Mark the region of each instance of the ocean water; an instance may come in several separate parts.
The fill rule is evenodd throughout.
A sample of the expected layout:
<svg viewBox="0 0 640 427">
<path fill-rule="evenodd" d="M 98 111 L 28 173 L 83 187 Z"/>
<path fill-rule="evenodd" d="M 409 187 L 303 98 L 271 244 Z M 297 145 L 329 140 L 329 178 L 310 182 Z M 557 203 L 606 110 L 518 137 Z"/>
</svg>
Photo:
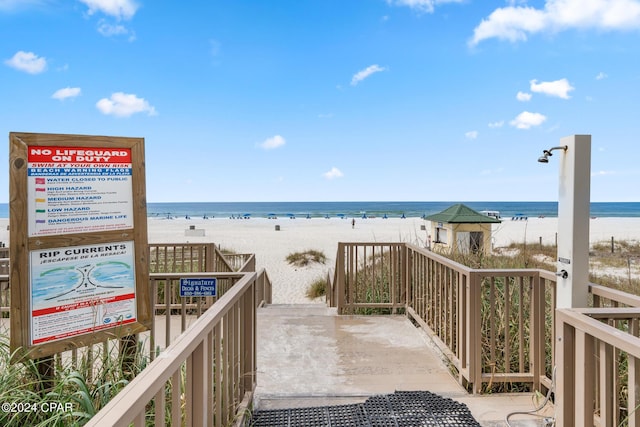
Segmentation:
<svg viewBox="0 0 640 427">
<path fill-rule="evenodd" d="M 462 203 L 477 211 L 488 210 L 499 211 L 503 218 L 521 215 L 532 217 L 557 217 L 557 202 L 497 202 L 493 201 L 481 202 L 459 202 L 455 201 L 421 202 L 370 201 L 368 202 L 204 202 L 182 203 L 148 203 L 147 209 L 148 217 L 193 217 L 224 218 L 243 216 L 254 217 L 266 217 L 273 215 L 280 217 L 294 216 L 298 218 L 312 217 L 317 218 L 346 216 L 347 217 L 382 217 L 386 215 L 390 217 L 420 217 L 437 213 L 456 203 Z M 590 208 L 590 215 L 594 217 L 640 217 L 640 202 L 593 202 Z M 9 218 L 8 204 L 0 204 L 0 218 Z"/>
<path fill-rule="evenodd" d="M 147 211 L 150 217 L 159 216 L 164 217 L 168 216 L 179 217 L 189 216 L 226 217 L 236 216 L 267 217 L 272 214 L 281 217 L 292 215 L 299 217 L 334 217 L 338 216 L 359 217 L 366 215 L 370 217 L 402 217 L 420 217 L 440 212 L 458 202 L 395 202 L 382 201 L 378 202 L 275 202 L 209 203 L 149 203 Z M 511 217 L 517 215 L 536 217 L 542 216 L 557 217 L 557 202 L 461 202 L 477 211 L 488 210 L 499 211 L 502 217 Z M 605 217 L 640 217 L 640 203 L 591 203 L 590 216 Z"/>
</svg>

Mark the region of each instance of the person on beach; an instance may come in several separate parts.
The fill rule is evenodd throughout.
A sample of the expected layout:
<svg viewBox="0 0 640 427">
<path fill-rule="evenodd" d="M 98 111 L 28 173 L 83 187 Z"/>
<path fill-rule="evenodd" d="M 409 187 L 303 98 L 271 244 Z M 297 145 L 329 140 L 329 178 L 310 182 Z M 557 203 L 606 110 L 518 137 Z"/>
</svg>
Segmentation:
<svg viewBox="0 0 640 427">
<path fill-rule="evenodd" d="M 352 225 L 352 229 L 355 228 L 355 218 L 353 218 L 351 223 Z"/>
</svg>

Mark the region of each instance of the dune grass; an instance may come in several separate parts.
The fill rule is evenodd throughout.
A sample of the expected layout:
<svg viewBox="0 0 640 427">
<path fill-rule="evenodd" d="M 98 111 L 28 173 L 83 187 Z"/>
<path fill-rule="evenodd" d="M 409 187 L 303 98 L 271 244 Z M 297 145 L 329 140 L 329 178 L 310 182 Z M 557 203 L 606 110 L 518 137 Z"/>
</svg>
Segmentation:
<svg viewBox="0 0 640 427">
<path fill-rule="evenodd" d="M 301 267 L 306 266 L 312 263 L 317 263 L 324 264 L 326 261 L 326 257 L 324 253 L 320 251 L 312 249 L 301 252 L 295 252 L 287 255 L 286 260 L 288 263 L 297 267 Z"/>
<path fill-rule="evenodd" d="M 311 299 L 315 299 L 326 295 L 327 280 L 323 277 L 319 277 L 312 282 L 307 289 L 306 296 Z"/>
<path fill-rule="evenodd" d="M 19 363 L 10 364 L 11 355 L 7 336 L 0 334 L 0 400 L 3 404 L 3 410 L 0 414 L 0 426 L 82 426 L 130 382 L 127 378 L 131 378 L 144 369 L 149 360 L 142 355 L 142 343 L 138 343 L 138 347 L 133 362 L 119 354 L 115 346 L 94 346 L 95 351 L 91 356 L 87 350 L 78 355 L 77 361 L 56 359 L 54 378 L 45 378 L 39 373 L 37 361 L 29 360 Z M 45 388 L 50 380 L 51 388 Z"/>
<path fill-rule="evenodd" d="M 589 252 L 590 272 L 589 278 L 591 282 L 636 295 L 640 295 L 640 241 L 619 240 L 612 243 L 608 241 L 597 242 L 592 245 Z M 487 268 L 538 268 L 556 272 L 557 249 L 555 245 L 521 244 L 512 244 L 505 250 L 516 255 L 509 256 L 491 255 L 492 263 L 504 263 L 504 267 L 493 265 Z"/>
</svg>

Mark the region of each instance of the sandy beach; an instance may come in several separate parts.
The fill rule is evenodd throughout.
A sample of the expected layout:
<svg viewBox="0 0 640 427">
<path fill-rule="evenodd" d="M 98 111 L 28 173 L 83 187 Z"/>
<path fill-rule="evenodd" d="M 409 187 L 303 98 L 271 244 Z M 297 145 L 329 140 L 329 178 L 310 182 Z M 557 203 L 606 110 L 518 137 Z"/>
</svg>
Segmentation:
<svg viewBox="0 0 640 427">
<path fill-rule="evenodd" d="M 194 218 L 165 219 L 149 218 L 148 223 L 148 237 L 150 243 L 211 242 L 218 244 L 221 248 L 231 250 L 237 253 L 255 253 L 257 267 L 266 269 L 273 283 L 273 303 L 307 303 L 311 301 L 305 296 L 306 289 L 315 279 L 325 276 L 328 270 L 334 267 L 338 242 L 408 242 L 425 247 L 430 223 L 419 218 L 379 218 L 357 219 L 352 229 L 351 219 L 330 218 L 292 219 L 286 218 L 270 219 L 262 218 L 240 219 L 210 219 Z M 554 244 L 557 228 L 557 218 L 532 218 L 515 221 L 505 217 L 502 222 L 493 226 L 493 247 L 502 247 L 514 242 L 539 242 L 542 237 L 543 244 Z M 595 242 L 615 240 L 640 240 L 640 218 L 607 218 L 603 217 L 590 220 L 590 242 Z M 310 249 L 321 251 L 327 256 L 327 264 L 316 264 L 300 268 L 287 264 L 286 257 L 289 253 L 305 251 Z M 0 241 L 8 244 L 9 238 L 7 227 L 9 219 L 0 219 Z M 205 236 L 186 236 L 192 227 Z M 277 232 L 276 225 L 281 229 Z"/>
<path fill-rule="evenodd" d="M 249 219 L 149 219 L 149 242 L 214 242 L 224 248 L 239 253 L 255 253 L 257 267 L 266 269 L 273 283 L 273 303 L 308 303 L 309 299 L 305 295 L 306 289 L 315 279 L 325 276 L 327 271 L 334 267 L 338 242 L 407 242 L 425 247 L 430 223 L 419 218 L 381 218 L 357 219 L 352 229 L 351 219 L 330 218 L 295 219 L 281 218 L 275 219 L 253 218 Z M 526 220 L 513 221 L 509 218 L 493 227 L 493 247 L 502 247 L 514 242 L 539 242 L 542 237 L 543 244 L 554 244 L 557 228 L 557 218 L 530 218 Z M 590 221 L 590 242 L 609 241 L 612 236 L 617 240 L 640 240 L 640 218 L 597 218 Z M 301 268 L 292 266 L 286 262 L 286 256 L 294 252 L 301 252 L 310 249 L 322 251 L 328 257 L 325 265 L 316 264 Z M 184 236 L 191 226 L 204 231 L 204 237 Z M 276 225 L 280 225 L 280 231 L 275 231 Z M 420 228 L 424 225 L 426 230 Z"/>
</svg>

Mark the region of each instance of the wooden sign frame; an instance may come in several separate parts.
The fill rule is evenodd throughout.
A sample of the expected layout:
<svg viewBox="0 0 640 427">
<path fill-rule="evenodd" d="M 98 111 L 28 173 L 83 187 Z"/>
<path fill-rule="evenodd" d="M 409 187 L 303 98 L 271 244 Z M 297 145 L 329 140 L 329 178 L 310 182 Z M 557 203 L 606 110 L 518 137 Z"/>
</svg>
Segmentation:
<svg viewBox="0 0 640 427">
<path fill-rule="evenodd" d="M 10 221 L 11 351 L 15 359 L 39 358 L 115 338 L 131 335 L 150 329 L 152 312 L 150 303 L 144 148 L 144 138 L 28 133 L 10 133 Z"/>
</svg>

